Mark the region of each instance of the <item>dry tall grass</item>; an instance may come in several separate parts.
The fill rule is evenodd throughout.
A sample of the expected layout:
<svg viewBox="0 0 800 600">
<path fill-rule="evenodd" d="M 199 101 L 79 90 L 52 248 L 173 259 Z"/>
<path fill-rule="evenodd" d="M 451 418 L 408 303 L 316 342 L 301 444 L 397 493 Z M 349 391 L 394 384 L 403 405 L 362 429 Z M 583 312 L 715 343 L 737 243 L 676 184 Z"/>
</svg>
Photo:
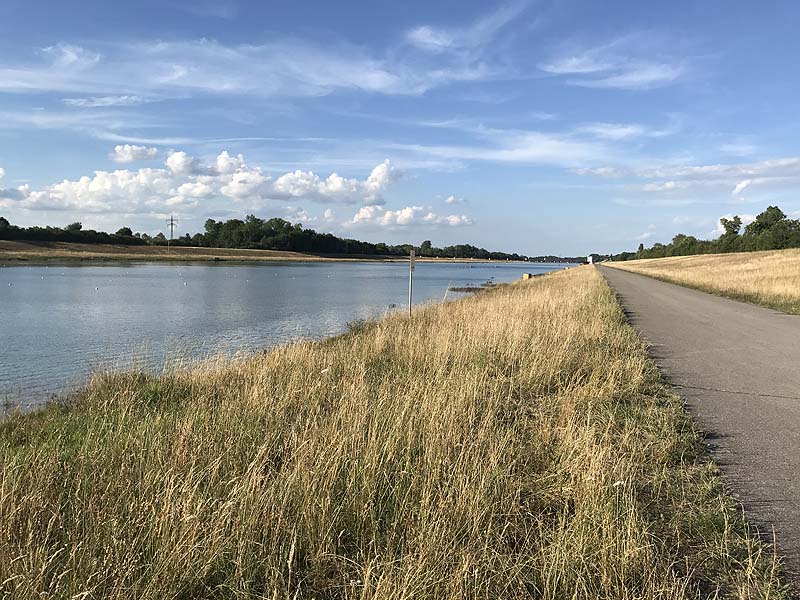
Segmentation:
<svg viewBox="0 0 800 600">
<path fill-rule="evenodd" d="M 605 263 L 610 266 L 643 274 L 666 281 L 737 299 L 759 304 L 794 314 L 800 314 L 800 249 L 676 257 Z"/>
<path fill-rule="evenodd" d="M 11 418 L 0 426 L 0 592 L 15 598 L 610 598 L 782 597 L 772 555 L 748 534 L 710 465 L 698 458 L 699 438 L 681 405 L 664 387 L 607 286 L 588 266 L 500 288 L 461 301 L 388 317 L 326 342 L 290 345 L 251 359 L 213 365 L 159 377 L 131 374 L 100 376 L 69 406 Z"/>
</svg>

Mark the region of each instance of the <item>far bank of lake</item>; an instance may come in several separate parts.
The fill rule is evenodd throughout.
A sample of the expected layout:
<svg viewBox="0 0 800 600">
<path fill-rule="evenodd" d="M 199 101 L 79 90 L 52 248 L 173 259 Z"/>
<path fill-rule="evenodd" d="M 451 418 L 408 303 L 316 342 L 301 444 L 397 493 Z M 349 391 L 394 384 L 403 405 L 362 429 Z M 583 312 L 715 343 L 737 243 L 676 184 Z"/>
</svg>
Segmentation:
<svg viewBox="0 0 800 600">
<path fill-rule="evenodd" d="M 141 262 L 242 262 L 246 263 L 277 262 L 342 262 L 403 262 L 408 260 L 408 256 L 394 255 L 321 254 L 277 250 L 154 245 L 130 245 L 63 242 L 43 242 L 0 240 L 0 264 L 46 264 L 76 262 L 136 261 Z M 488 259 L 453 257 L 418 257 L 419 262 L 477 263 L 494 261 Z M 539 257 L 539 260 L 558 260 L 557 257 Z"/>
<path fill-rule="evenodd" d="M 36 265 L 0 268 L 0 399 L 12 404 L 33 405 L 81 385 L 93 371 L 138 367 L 157 369 L 177 361 L 193 360 L 221 353 L 249 352 L 296 339 L 318 338 L 342 332 L 349 323 L 406 306 L 408 264 L 396 262 L 289 262 L 230 264 L 131 263 Z M 414 302 L 421 303 L 456 297 L 448 288 L 478 286 L 487 281 L 506 282 L 519 279 L 524 272 L 542 273 L 570 266 L 565 264 L 529 263 L 485 263 L 419 262 L 415 271 Z"/>
</svg>

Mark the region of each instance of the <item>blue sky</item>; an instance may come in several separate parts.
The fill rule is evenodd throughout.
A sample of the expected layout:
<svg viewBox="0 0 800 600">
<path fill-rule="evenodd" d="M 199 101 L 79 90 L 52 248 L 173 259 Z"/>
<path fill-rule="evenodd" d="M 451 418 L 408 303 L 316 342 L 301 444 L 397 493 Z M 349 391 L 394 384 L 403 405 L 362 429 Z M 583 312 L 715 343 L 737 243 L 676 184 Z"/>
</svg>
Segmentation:
<svg viewBox="0 0 800 600">
<path fill-rule="evenodd" d="M 713 236 L 720 216 L 739 214 L 746 220 L 775 202 L 791 215 L 800 215 L 800 122 L 797 117 L 800 3 L 792 2 L 631 2 L 525 1 L 496 4 L 472 2 L 247 2 L 243 0 L 79 1 L 3 0 L 0 8 L 0 213 L 17 225 L 64 224 L 80 219 L 87 227 L 115 230 L 124 225 L 152 233 L 164 230 L 164 219 L 174 213 L 181 233 L 198 231 L 207 217 L 279 216 L 319 230 L 375 241 L 446 244 L 460 242 L 528 254 L 614 252 L 669 239 L 677 232 Z"/>
</svg>

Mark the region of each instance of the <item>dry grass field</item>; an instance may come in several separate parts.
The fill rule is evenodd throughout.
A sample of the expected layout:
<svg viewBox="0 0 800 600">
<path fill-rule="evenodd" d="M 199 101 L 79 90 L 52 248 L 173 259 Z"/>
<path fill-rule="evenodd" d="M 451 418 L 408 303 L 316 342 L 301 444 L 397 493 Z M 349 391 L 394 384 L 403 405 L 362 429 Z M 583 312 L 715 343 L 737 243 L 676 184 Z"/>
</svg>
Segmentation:
<svg viewBox="0 0 800 600">
<path fill-rule="evenodd" d="M 0 260 L 41 262 L 42 261 L 77 260 L 172 261 L 235 261 L 239 262 L 260 261 L 280 261 L 293 260 L 297 261 L 322 260 L 327 259 L 315 255 L 284 251 L 186 247 L 144 246 L 133 246 L 102 244 L 87 244 L 60 242 L 36 242 L 0 241 Z"/>
<path fill-rule="evenodd" d="M 103 244 L 90 244 L 59 242 L 33 242 L 0 240 L 0 261 L 37 263 L 67 261 L 155 261 L 200 262 L 225 261 L 235 262 L 314 261 L 408 261 L 407 257 L 388 256 L 342 255 L 320 255 L 288 251 L 248 249 L 214 248 L 173 246 L 134 246 Z M 417 257 L 419 262 L 455 262 L 447 258 Z M 481 259 L 460 258 L 456 262 L 462 263 L 487 262 Z"/>
<path fill-rule="evenodd" d="M 252 358 L 213 362 L 157 377 L 134 373 L 99 376 L 71 401 L 33 414 L 10 416 L 0 427 L 0 598 L 329 598 L 334 599 L 489 598 L 595 599 L 784 598 L 772 552 L 751 536 L 703 452 L 700 438 L 677 398 L 667 390 L 601 276 L 592 267 L 580 267 L 488 291 L 445 305 L 436 305 L 354 326 L 349 333 L 322 342 L 292 344 Z"/>
<path fill-rule="evenodd" d="M 794 314 L 800 314 L 800 249 L 709 255 L 701 255 L 604 263 L 608 266 L 643 274 L 666 281 L 741 300 L 759 304 Z"/>
</svg>

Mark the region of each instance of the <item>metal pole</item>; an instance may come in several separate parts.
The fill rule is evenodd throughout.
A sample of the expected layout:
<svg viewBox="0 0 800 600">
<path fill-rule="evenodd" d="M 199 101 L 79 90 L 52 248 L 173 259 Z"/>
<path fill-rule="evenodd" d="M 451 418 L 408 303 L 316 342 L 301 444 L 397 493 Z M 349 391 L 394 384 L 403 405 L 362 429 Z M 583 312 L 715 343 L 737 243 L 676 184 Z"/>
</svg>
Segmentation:
<svg viewBox="0 0 800 600">
<path fill-rule="evenodd" d="M 170 248 L 172 239 L 173 239 L 175 221 L 174 223 L 174 217 L 171 215 L 169 220 L 166 222 L 169 227 L 170 231 L 170 235 L 167 241 L 168 250 Z"/>
<path fill-rule="evenodd" d="M 413 276 L 414 266 L 415 252 L 413 247 L 410 252 L 409 273 L 409 283 L 408 304 L 408 308 L 409 316 L 411 315 L 412 307 L 413 285 Z"/>
</svg>

